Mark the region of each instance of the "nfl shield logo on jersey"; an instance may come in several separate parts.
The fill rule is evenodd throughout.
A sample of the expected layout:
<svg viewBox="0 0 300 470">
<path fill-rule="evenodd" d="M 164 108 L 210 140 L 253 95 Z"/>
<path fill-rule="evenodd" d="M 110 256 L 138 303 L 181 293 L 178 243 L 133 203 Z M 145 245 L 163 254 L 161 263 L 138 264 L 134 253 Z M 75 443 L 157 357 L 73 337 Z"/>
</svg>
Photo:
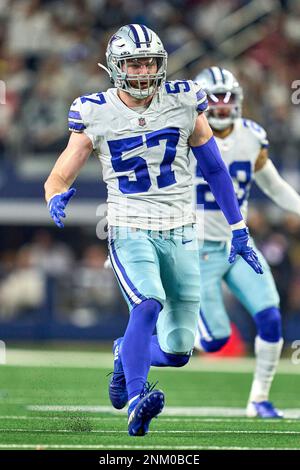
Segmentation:
<svg viewBox="0 0 300 470">
<path fill-rule="evenodd" d="M 144 127 L 146 124 L 145 118 L 142 117 L 138 119 L 139 126 Z"/>
</svg>

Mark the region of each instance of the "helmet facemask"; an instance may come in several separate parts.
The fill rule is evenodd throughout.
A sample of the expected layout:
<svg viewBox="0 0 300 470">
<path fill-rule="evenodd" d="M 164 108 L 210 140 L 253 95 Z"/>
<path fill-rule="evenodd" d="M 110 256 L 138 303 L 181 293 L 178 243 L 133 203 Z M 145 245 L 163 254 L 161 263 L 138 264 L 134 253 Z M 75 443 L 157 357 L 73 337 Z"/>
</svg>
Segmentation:
<svg viewBox="0 0 300 470">
<path fill-rule="evenodd" d="M 159 90 L 162 84 L 166 79 L 166 64 L 167 58 L 163 55 L 155 54 L 147 56 L 149 55 L 142 56 L 142 55 L 118 58 L 113 57 L 111 60 L 111 64 L 113 64 L 113 69 L 111 72 L 114 79 L 115 86 L 130 94 L 133 97 L 137 99 L 144 99 L 152 95 Z M 129 68 L 134 68 L 134 63 L 141 64 L 145 61 L 149 62 L 146 69 L 150 70 L 154 68 L 150 61 L 154 61 L 156 65 L 155 72 L 147 73 L 143 74 L 130 72 Z"/>
<path fill-rule="evenodd" d="M 206 112 L 205 111 L 209 123 L 212 128 L 216 130 L 224 130 L 233 125 L 235 120 L 241 117 L 242 111 L 243 91 L 234 75 L 229 71 L 223 68 L 216 66 L 212 66 L 201 71 L 197 76 L 195 80 L 203 89 L 206 93 L 208 98 L 209 106 Z"/>
<path fill-rule="evenodd" d="M 136 24 L 129 24 L 121 27 L 110 39 L 108 44 L 106 53 L 107 67 L 97 64 L 108 72 L 111 80 L 115 87 L 129 94 L 136 99 L 144 99 L 152 95 L 161 88 L 166 79 L 167 59 L 167 53 L 159 37 L 154 32 L 144 25 Z M 141 72 L 138 67 L 135 68 L 130 65 L 139 64 L 141 68 L 146 63 L 150 64 Z M 156 63 L 156 67 L 151 66 L 151 59 Z"/>
<path fill-rule="evenodd" d="M 226 91 L 213 94 L 212 93 L 208 94 L 209 107 L 206 113 L 208 121 L 212 128 L 216 130 L 223 130 L 230 127 L 234 122 L 234 120 L 241 116 L 241 103 L 239 95 L 234 93 L 230 91 Z"/>
</svg>

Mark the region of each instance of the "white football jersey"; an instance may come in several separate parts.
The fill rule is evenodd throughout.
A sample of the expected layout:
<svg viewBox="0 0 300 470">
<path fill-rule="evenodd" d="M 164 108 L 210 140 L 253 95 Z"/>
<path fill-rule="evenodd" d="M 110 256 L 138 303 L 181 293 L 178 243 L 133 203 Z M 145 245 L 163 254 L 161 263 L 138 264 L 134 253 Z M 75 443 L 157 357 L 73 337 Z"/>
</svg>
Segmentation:
<svg viewBox="0 0 300 470">
<path fill-rule="evenodd" d="M 104 181 L 107 185 L 108 195 L 108 224 L 112 226 L 128 226 L 156 230 L 166 230 L 194 222 L 194 211 L 192 202 L 193 182 L 189 152 L 188 139 L 193 131 L 197 115 L 207 108 L 206 93 L 193 81 L 175 81 L 165 83 L 161 91 L 155 95 L 150 105 L 142 114 L 128 107 L 119 99 L 116 88 L 109 89 L 105 92 L 78 97 L 73 103 L 69 113 L 69 130 L 76 132 L 84 132 L 90 137 L 95 151 L 102 165 Z"/>
<path fill-rule="evenodd" d="M 248 119 L 241 118 L 234 120 L 234 127 L 232 133 L 224 139 L 215 137 L 223 159 L 229 170 L 244 220 L 247 220 L 248 200 L 252 182 L 254 177 L 254 169 L 257 158 L 261 148 L 268 146 L 268 142 L 266 132 L 260 125 Z M 199 230 L 199 238 L 214 241 L 227 241 L 231 239 L 231 229 L 225 217 L 219 207 L 207 183 L 201 174 L 201 170 L 197 166 L 194 160 L 194 178 L 195 192 L 194 196 L 197 206 L 198 218 L 204 225 L 204 229 Z"/>
</svg>

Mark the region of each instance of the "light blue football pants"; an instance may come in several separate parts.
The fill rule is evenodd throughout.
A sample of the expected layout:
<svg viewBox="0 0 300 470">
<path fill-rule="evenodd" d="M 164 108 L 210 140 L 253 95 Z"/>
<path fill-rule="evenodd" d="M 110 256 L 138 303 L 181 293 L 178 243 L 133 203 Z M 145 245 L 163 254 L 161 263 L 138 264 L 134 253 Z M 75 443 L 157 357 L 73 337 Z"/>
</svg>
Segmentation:
<svg viewBox="0 0 300 470">
<path fill-rule="evenodd" d="M 255 249 L 263 268 L 264 273 L 261 275 L 256 274 L 252 268 L 238 255 L 236 262 L 231 265 L 228 261 L 230 249 L 230 243 L 222 242 L 205 241 L 203 245 L 199 247 L 200 259 L 201 282 L 199 285 L 201 296 L 201 309 L 199 323 L 200 336 L 209 341 L 213 339 L 217 339 L 229 337 L 231 332 L 230 327 L 230 322 L 223 302 L 222 281 L 224 281 L 235 296 L 252 316 L 265 309 L 274 306 L 279 307 L 279 297 L 270 268 L 262 254 L 255 246 L 252 239 L 252 245 Z"/>
<path fill-rule="evenodd" d="M 160 313 L 156 326 L 159 345 L 164 352 L 175 354 L 188 354 L 193 348 L 199 313 L 200 303 L 200 273 L 197 236 L 195 228 L 191 225 L 182 227 L 165 231 L 155 231 L 138 229 L 126 227 L 110 227 L 109 250 L 111 263 L 122 292 L 128 304 L 130 310 L 146 299 L 155 299 L 160 302 L 163 307 Z"/>
</svg>

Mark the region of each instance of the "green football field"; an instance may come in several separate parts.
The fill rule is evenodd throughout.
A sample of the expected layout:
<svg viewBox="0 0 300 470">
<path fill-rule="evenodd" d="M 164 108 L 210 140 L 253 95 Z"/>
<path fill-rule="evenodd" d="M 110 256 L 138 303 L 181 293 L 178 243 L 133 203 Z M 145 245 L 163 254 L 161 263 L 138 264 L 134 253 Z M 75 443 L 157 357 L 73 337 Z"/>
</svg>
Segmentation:
<svg viewBox="0 0 300 470">
<path fill-rule="evenodd" d="M 1 377 L 0 396 L 0 449 L 200 449 L 300 449 L 300 411 L 299 401 L 300 379 L 300 365 L 294 365 L 287 359 L 282 361 L 272 389 L 271 400 L 286 413 L 286 420 L 268 420 L 246 419 L 244 408 L 248 395 L 254 363 L 253 359 L 201 359 L 195 356 L 187 367 L 180 369 L 165 369 L 153 368 L 150 379 L 159 382 L 158 387 L 165 391 L 166 405 L 163 413 L 151 423 L 150 432 L 147 436 L 134 438 L 127 435 L 126 412 L 113 410 L 109 403 L 107 391 L 108 374 L 111 370 L 112 356 L 108 353 L 93 352 L 12 350 L 7 353 L 7 364 L 0 366 Z"/>
</svg>

